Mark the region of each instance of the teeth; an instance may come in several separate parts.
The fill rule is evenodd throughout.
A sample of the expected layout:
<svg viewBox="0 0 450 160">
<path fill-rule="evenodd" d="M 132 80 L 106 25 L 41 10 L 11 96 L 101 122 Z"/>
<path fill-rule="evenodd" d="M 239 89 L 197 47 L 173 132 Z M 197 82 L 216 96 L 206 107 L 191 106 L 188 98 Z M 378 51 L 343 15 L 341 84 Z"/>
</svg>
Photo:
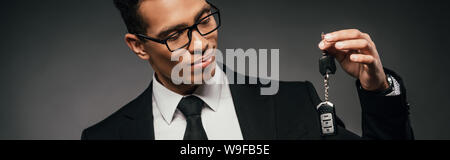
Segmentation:
<svg viewBox="0 0 450 160">
<path fill-rule="evenodd" d="M 193 64 L 196 64 L 206 62 L 211 61 L 213 56 L 207 56 L 209 57 L 202 58 L 194 62 Z"/>
</svg>

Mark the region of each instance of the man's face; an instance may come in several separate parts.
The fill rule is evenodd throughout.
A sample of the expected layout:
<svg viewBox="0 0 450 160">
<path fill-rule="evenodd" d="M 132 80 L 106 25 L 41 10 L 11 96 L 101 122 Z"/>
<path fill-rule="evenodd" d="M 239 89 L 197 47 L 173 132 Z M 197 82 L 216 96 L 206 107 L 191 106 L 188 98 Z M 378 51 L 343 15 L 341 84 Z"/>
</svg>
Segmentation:
<svg viewBox="0 0 450 160">
<path fill-rule="evenodd" d="M 165 39 L 170 35 L 189 26 L 194 25 L 200 19 L 209 15 L 211 6 L 203 0 L 144 0 L 141 4 L 138 11 L 143 19 L 148 25 L 147 32 L 147 36 L 159 39 Z M 192 31 L 191 43 L 185 49 L 190 52 L 191 66 L 191 82 L 193 82 L 194 76 L 198 77 L 203 75 L 194 75 L 194 69 L 198 69 L 199 66 L 203 69 L 210 65 L 214 65 L 215 56 L 209 59 L 203 59 L 210 56 L 211 53 L 205 53 L 206 50 L 217 48 L 217 39 L 218 35 L 216 31 L 203 37 L 197 30 Z M 144 50 L 148 55 L 150 63 L 155 71 L 159 80 L 170 84 L 171 77 L 172 69 L 180 62 L 176 61 L 171 61 L 171 56 L 172 54 L 165 45 L 151 41 L 147 41 L 143 45 Z M 197 50 L 201 49 L 202 56 L 194 56 L 194 44 L 201 42 L 201 47 L 197 46 L 195 49 Z M 194 61 L 198 62 L 199 58 L 203 60 L 201 64 L 194 65 Z M 213 75 L 215 70 L 214 69 L 212 73 Z"/>
</svg>

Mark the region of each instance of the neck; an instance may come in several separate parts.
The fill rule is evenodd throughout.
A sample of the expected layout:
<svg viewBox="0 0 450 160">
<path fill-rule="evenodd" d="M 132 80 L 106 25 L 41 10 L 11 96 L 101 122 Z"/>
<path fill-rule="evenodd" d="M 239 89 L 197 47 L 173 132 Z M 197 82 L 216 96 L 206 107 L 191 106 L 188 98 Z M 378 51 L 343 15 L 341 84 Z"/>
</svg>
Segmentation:
<svg viewBox="0 0 450 160">
<path fill-rule="evenodd" d="M 189 85 L 184 84 L 178 85 L 174 84 L 170 79 L 165 77 L 161 75 L 157 72 L 155 72 L 155 76 L 157 81 L 159 82 L 164 86 L 170 90 L 176 93 L 184 96 L 188 95 L 193 94 L 198 87 L 198 85 L 191 84 Z"/>
</svg>

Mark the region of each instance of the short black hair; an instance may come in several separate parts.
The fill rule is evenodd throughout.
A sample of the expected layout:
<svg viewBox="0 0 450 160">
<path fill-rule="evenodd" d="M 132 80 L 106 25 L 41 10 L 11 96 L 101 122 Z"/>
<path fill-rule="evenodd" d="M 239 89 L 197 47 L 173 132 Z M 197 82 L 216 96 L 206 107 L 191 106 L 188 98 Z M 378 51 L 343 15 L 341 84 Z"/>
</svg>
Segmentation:
<svg viewBox="0 0 450 160">
<path fill-rule="evenodd" d="M 132 34 L 146 34 L 146 29 L 148 26 L 143 20 L 142 16 L 140 15 L 138 11 L 140 4 L 142 0 L 113 0 L 116 7 L 120 12 L 123 20 L 126 25 L 128 32 Z"/>
</svg>

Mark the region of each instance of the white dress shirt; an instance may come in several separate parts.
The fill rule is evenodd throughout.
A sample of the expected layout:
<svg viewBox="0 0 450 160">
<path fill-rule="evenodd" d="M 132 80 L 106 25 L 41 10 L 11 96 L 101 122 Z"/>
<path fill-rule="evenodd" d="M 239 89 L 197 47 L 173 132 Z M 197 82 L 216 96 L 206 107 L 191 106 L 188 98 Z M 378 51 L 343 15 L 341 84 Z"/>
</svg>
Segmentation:
<svg viewBox="0 0 450 160">
<path fill-rule="evenodd" d="M 202 84 L 193 94 L 203 100 L 205 104 L 201 115 L 203 126 L 207 135 L 209 140 L 242 140 L 243 138 L 233 101 L 225 73 L 216 65 L 216 73 L 206 84 Z M 168 89 L 155 79 L 155 75 L 153 75 L 152 98 L 155 139 L 158 140 L 183 140 L 184 135 L 187 123 L 185 117 L 177 108 L 177 107 L 183 96 Z"/>
</svg>

